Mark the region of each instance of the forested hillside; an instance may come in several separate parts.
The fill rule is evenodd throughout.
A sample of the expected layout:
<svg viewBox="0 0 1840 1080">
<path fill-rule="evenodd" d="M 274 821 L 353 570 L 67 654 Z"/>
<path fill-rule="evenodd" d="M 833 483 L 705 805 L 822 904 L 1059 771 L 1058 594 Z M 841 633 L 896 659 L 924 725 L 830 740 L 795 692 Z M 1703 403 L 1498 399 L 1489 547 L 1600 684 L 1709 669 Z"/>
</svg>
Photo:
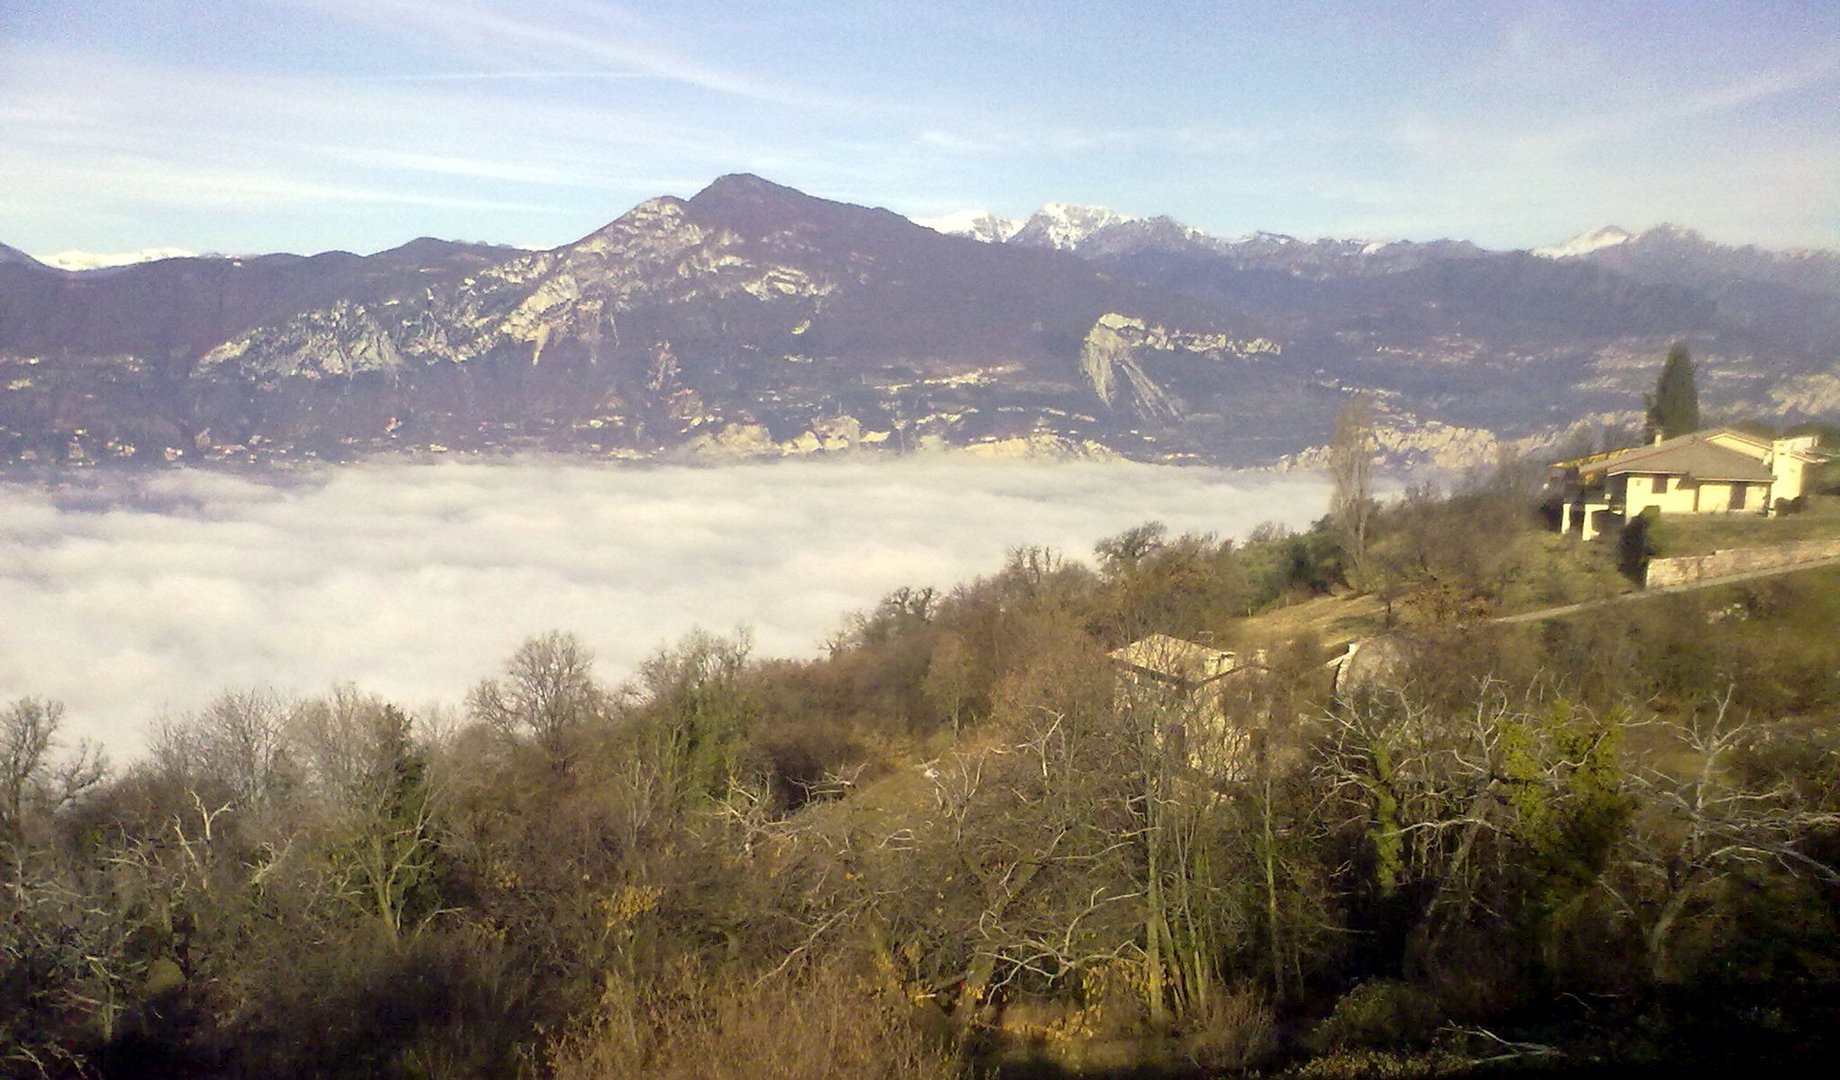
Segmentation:
<svg viewBox="0 0 1840 1080">
<path fill-rule="evenodd" d="M 953 590 L 903 589 L 849 620 L 819 660 L 756 658 L 744 635 L 686 638 L 616 686 L 566 631 L 530 639 L 451 713 L 411 714 L 352 685 L 304 701 L 233 687 L 204 709 L 156 722 L 147 759 L 108 771 L 92 749 L 59 744 L 60 705 L 10 687 L 0 729 L 0 1074 L 29 1076 L 944 1077 L 1150 1070 L 1146 1075 L 1477 1075 L 1480 1069 L 1738 1065 L 1759 1073 L 1832 1054 L 1840 974 L 1840 571 L 1825 570 L 1598 609 L 1566 620 L 1499 626 L 1486 615 L 1581 600 L 1618 585 L 1615 544 L 1586 547 L 1543 532 L 1524 473 L 1507 468 L 1446 494 L 1422 488 L 1371 513 L 1357 558 L 1332 522 L 1299 535 L 1266 528 L 1240 543 L 1140 526 L 1100 543 L 1089 561 L 1033 547 Z M 1204 643 L 1240 658 L 1216 698 L 1124 678 L 1110 652 L 1153 633 Z M 1331 661 L 1359 636 L 1372 662 L 1335 679 Z"/>
</svg>

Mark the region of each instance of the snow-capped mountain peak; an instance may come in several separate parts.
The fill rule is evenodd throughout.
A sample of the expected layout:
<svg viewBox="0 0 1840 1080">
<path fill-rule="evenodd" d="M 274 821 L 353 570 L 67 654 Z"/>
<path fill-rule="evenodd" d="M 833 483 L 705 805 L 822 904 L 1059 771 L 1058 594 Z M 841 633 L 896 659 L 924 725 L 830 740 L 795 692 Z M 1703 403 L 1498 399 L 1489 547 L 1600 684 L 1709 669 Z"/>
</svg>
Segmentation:
<svg viewBox="0 0 1840 1080">
<path fill-rule="evenodd" d="M 1139 220 L 1100 206 L 1064 203 L 1047 203 L 1028 219 L 1011 239 L 1019 243 L 1062 250 L 1074 250 L 1099 230 Z"/>
<path fill-rule="evenodd" d="M 1267 251 L 1280 249 L 1302 243 L 1296 238 L 1286 234 L 1260 230 L 1222 241 L 1227 247 L 1244 248 L 1254 248 Z"/>
<path fill-rule="evenodd" d="M 1100 206 L 1056 202 L 1046 204 L 1025 220 L 1004 218 L 984 210 L 963 210 L 934 217 L 913 219 L 915 223 L 942 233 L 969 237 L 991 243 L 1018 243 L 1023 245 L 1073 251 L 1102 230 L 1143 220 Z"/>
<path fill-rule="evenodd" d="M 1555 259 L 1581 256 L 1602 249 L 1622 244 L 1633 238 L 1633 234 L 1617 226 L 1606 226 L 1595 230 L 1577 235 L 1557 244 L 1535 248 L 1532 253 L 1537 256 Z"/>
<path fill-rule="evenodd" d="M 990 243 L 1006 243 L 1023 227 L 1024 221 L 1000 217 L 986 210 L 968 209 L 928 218 L 913 218 L 914 223 L 944 234 L 967 237 Z"/>
</svg>

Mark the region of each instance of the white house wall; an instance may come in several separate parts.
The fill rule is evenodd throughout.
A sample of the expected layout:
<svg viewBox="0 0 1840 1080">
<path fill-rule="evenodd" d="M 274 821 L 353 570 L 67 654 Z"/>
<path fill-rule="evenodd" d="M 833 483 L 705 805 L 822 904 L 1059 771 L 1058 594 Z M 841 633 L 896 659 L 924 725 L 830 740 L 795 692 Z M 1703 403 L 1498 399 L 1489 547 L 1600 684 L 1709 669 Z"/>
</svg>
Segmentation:
<svg viewBox="0 0 1840 1080">
<path fill-rule="evenodd" d="M 1615 479 L 1623 481 L 1623 499 L 1626 515 L 1632 517 L 1651 507 L 1663 514 L 1690 513 L 1698 511 L 1701 506 L 1701 485 L 1688 478 L 1657 475 L 1627 474 Z"/>
<path fill-rule="evenodd" d="M 1805 459 L 1796 451 L 1803 440 L 1778 440 L 1770 464 L 1774 478 L 1773 497 L 1777 499 L 1794 499 L 1803 495 L 1805 478 Z"/>
</svg>

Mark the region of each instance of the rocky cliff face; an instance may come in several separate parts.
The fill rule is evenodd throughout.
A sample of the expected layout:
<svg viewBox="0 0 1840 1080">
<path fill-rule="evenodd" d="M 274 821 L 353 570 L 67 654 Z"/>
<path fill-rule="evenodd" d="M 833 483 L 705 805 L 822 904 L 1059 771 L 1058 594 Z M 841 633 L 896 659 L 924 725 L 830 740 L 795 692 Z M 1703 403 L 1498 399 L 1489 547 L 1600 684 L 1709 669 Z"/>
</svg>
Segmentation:
<svg viewBox="0 0 1840 1080">
<path fill-rule="evenodd" d="M 1818 272 L 1706 279 L 1601 265 L 1606 252 L 1642 251 L 1643 237 L 1562 259 L 1482 251 L 1470 245 L 1302 241 L 1266 234 L 1223 242 L 1162 218 L 1135 220 L 1089 208 L 1055 207 L 1017 229 L 991 227 L 991 243 L 940 234 L 887 212 L 816 199 L 752 176 L 731 176 L 689 199 L 654 198 L 577 242 L 543 253 L 424 240 L 372 256 L 177 259 L 73 275 L 0 250 L 0 461 L 258 461 L 402 451 L 449 453 L 539 448 L 614 457 L 718 457 L 913 451 L 939 447 L 1254 464 L 1292 458 L 1324 440 L 1340 403 L 1357 391 L 1385 400 L 1400 460 L 1491 452 L 1494 438 L 1533 439 L 1587 417 L 1633 416 L 1666 344 L 1684 336 L 1696 346 L 1707 405 L 1829 409 L 1836 374 Z"/>
</svg>

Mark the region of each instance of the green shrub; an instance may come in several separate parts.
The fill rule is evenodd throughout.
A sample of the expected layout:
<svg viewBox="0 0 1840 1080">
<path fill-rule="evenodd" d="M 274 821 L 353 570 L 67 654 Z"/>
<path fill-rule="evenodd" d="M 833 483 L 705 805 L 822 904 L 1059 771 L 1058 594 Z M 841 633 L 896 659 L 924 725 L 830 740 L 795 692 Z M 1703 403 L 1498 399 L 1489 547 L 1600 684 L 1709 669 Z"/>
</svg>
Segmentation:
<svg viewBox="0 0 1840 1080">
<path fill-rule="evenodd" d="M 1443 1022 L 1442 1012 L 1431 994 L 1406 983 L 1392 980 L 1375 980 L 1358 985 L 1340 999 L 1331 1014 L 1310 1034 L 1309 1045 L 1313 1053 L 1322 1054 L 1361 1048 L 1390 1048 L 1427 1045 Z"/>
<path fill-rule="evenodd" d="M 1656 507 L 1650 507 L 1626 522 L 1618 536 L 1618 566 L 1623 573 L 1638 583 L 1643 582 L 1649 558 L 1663 550 L 1663 535 L 1659 512 Z"/>
</svg>

